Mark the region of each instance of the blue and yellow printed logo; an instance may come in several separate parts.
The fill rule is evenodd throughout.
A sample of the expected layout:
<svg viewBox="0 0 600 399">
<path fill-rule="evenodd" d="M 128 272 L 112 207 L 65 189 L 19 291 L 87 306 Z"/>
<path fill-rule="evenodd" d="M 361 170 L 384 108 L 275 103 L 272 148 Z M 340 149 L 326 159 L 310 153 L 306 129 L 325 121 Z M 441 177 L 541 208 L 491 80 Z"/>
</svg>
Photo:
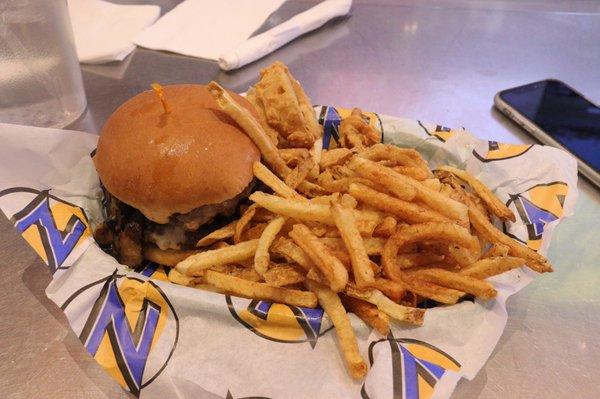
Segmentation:
<svg viewBox="0 0 600 399">
<path fill-rule="evenodd" d="M 230 296 L 226 296 L 228 307 L 233 317 L 250 331 L 263 338 L 282 343 L 297 343 L 308 342 L 313 349 L 317 342 L 318 338 L 333 328 L 329 318 L 323 317 L 324 313 L 321 308 L 304 308 L 269 302 L 265 301 L 251 300 Z"/>
<path fill-rule="evenodd" d="M 164 266 L 157 264 L 153 262 L 147 262 L 138 269 L 135 271 L 149 278 L 166 282 L 169 282 L 167 271 L 166 271 Z"/>
<path fill-rule="evenodd" d="M 432 125 L 426 124 L 420 121 L 417 121 L 419 125 L 424 131 L 428 135 L 436 138 L 443 142 L 445 142 L 456 135 L 457 131 L 450 128 L 439 125 Z"/>
<path fill-rule="evenodd" d="M 537 251 L 541 245 L 541 240 L 545 225 L 562 217 L 564 209 L 564 202 L 568 192 L 568 185 L 564 182 L 557 181 L 552 183 L 536 185 L 521 193 L 515 194 L 511 194 L 507 205 L 518 214 L 522 222 L 526 226 L 526 231 L 521 232 L 517 232 L 513 229 L 509 232 L 504 224 L 504 231 L 512 237 L 524 243 L 531 248 Z"/>
<path fill-rule="evenodd" d="M 519 156 L 525 153 L 530 150 L 534 146 L 531 144 L 513 144 L 499 143 L 495 141 L 488 141 L 488 150 L 486 154 L 482 155 L 473 150 L 473 155 L 478 159 L 483 162 L 487 162 L 503 160 L 514 158 Z"/>
<path fill-rule="evenodd" d="M 339 142 L 339 128 L 340 122 L 351 114 L 352 109 L 327 106 L 321 106 L 319 111 L 317 107 L 318 121 L 324 128 L 323 141 L 323 148 L 326 149 L 336 148 Z M 371 125 L 380 132 L 383 140 L 383 126 L 379 117 L 376 113 L 363 111 L 363 114 Z"/>
<path fill-rule="evenodd" d="M 385 372 L 383 368 L 388 367 L 392 377 L 392 386 L 377 384 L 373 386 L 369 385 L 368 379 L 362 387 L 361 394 L 363 399 L 367 399 L 371 397 L 389 397 L 405 399 L 427 399 L 432 396 L 436 384 L 448 370 L 455 371 L 460 370 L 460 364 L 449 355 L 434 346 L 419 340 L 409 339 L 395 339 L 392 337 L 376 341 L 370 344 L 368 353 L 371 367 L 383 367 L 378 371 Z M 382 365 L 376 364 L 383 361 Z"/>
<path fill-rule="evenodd" d="M 116 273 L 86 286 L 79 290 L 60 307 L 65 310 L 70 306 L 79 307 L 78 301 L 90 301 L 89 295 L 96 299 L 79 334 L 80 339 L 90 354 L 122 386 L 138 397 L 142 388 L 151 383 L 164 369 L 171 357 L 176 345 L 179 332 L 178 319 L 173 307 L 164 293 L 154 282 L 133 277 L 120 276 Z M 158 354 L 153 358 L 152 353 Z"/>
<path fill-rule="evenodd" d="M 0 192 L 0 199 L 4 204 L 3 209 L 9 209 L 14 207 L 14 203 L 27 204 L 18 208 L 11 215 L 7 215 L 23 237 L 51 269 L 53 273 L 58 269 L 67 268 L 66 260 L 76 247 L 87 241 L 91 236 L 91 231 L 87 218 L 83 209 L 53 195 L 47 190 L 41 191 L 29 188 L 17 187 Z"/>
</svg>

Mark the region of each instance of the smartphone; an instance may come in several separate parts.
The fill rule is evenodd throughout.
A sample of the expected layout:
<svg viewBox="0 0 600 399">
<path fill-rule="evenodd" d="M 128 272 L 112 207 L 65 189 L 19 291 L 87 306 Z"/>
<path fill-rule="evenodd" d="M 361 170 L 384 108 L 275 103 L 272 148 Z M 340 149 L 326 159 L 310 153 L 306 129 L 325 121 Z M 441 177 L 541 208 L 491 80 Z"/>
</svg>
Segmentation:
<svg viewBox="0 0 600 399">
<path fill-rule="evenodd" d="M 495 96 L 494 103 L 497 109 L 523 128 L 542 143 L 561 148 L 573 154 L 578 160 L 579 171 L 593 182 L 596 186 L 600 187 L 600 108 L 575 90 L 564 83 L 553 79 L 548 79 L 501 91 Z"/>
</svg>

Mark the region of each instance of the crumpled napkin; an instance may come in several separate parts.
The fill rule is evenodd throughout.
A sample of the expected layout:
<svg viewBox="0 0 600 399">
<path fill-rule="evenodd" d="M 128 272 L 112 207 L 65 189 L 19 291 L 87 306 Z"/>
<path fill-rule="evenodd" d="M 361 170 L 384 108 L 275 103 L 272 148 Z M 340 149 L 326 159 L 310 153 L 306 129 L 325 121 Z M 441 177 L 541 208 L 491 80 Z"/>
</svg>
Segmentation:
<svg viewBox="0 0 600 399">
<path fill-rule="evenodd" d="M 289 20 L 261 34 L 251 38 L 245 41 L 232 50 L 223 54 L 219 58 L 219 66 L 224 70 L 230 70 L 239 68 L 260 58 L 276 50 L 297 37 L 320 27 L 332 18 L 345 15 L 349 12 L 352 4 L 352 0 L 327 0 L 306 11 L 295 16 Z"/>
<path fill-rule="evenodd" d="M 68 0 L 69 13 L 73 30 L 77 53 L 80 62 L 95 64 L 122 60 L 136 48 L 132 40 L 138 33 L 155 22 L 160 15 L 160 7 L 152 5 L 119 5 L 100 0 Z"/>
<path fill-rule="evenodd" d="M 134 41 L 137 45 L 156 50 L 164 50 L 191 56 L 215 60 L 224 52 L 228 51 L 243 42 L 264 23 L 268 16 L 283 4 L 284 0 L 186 0 L 162 17 L 156 23 L 139 34 Z"/>
</svg>

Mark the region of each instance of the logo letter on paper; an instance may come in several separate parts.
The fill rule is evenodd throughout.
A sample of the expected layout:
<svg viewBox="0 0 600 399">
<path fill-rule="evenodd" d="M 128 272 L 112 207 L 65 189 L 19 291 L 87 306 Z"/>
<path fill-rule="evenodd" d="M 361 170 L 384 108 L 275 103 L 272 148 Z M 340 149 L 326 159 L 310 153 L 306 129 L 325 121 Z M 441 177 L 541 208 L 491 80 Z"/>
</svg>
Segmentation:
<svg viewBox="0 0 600 399">
<path fill-rule="evenodd" d="M 390 375 L 390 384 L 369 383 L 369 376 L 361 390 L 362 398 L 366 399 L 372 397 L 389 397 L 407 399 L 427 399 L 431 397 L 436 384 L 448 370 L 456 371 L 460 370 L 460 364 L 450 356 L 434 346 L 421 341 L 410 339 L 395 339 L 391 338 L 372 342 L 369 347 L 369 362 L 370 360 L 373 375 Z"/>
<path fill-rule="evenodd" d="M 568 185 L 563 182 L 552 182 L 552 183 L 536 185 L 521 193 L 517 194 L 511 194 L 507 205 L 519 215 L 522 225 L 516 224 L 511 224 L 508 230 L 505 223 L 504 231 L 510 236 L 524 243 L 535 251 L 539 250 L 542 242 L 542 236 L 546 224 L 550 223 L 562 217 L 564 201 L 568 191 Z"/>
<path fill-rule="evenodd" d="M 104 283 L 81 331 L 80 338 L 87 350 L 106 371 L 124 387 L 129 389 L 134 395 L 139 395 L 141 389 L 152 381 L 164 369 L 175 347 L 178 333 L 178 321 L 173 309 L 163 292 L 151 281 L 143 281 L 136 278 L 109 276 Z M 83 291 L 76 294 L 63 305 L 65 309 L 72 301 L 83 300 L 89 296 Z M 158 351 L 159 355 L 152 360 L 152 368 L 148 370 L 152 350 L 160 341 L 161 346 L 167 346 Z M 170 331 L 166 338 L 160 339 L 166 328 Z M 165 359 L 165 353 L 169 354 Z"/>
<path fill-rule="evenodd" d="M 7 215 L 23 237 L 49 266 L 53 273 L 60 268 L 65 268 L 65 262 L 69 256 L 78 245 L 84 242 L 92 235 L 84 211 L 79 207 L 54 196 L 47 191 L 40 191 L 28 188 L 14 188 L 0 192 L 3 209 L 12 208 L 20 209 L 11 215 Z"/>
</svg>

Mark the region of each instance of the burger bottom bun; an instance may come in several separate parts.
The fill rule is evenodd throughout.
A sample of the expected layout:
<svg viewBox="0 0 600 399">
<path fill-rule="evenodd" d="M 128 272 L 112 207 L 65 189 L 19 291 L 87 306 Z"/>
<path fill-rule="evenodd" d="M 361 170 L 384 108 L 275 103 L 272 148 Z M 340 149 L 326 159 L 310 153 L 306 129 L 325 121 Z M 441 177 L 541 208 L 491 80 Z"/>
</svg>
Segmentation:
<svg viewBox="0 0 600 399">
<path fill-rule="evenodd" d="M 198 250 L 163 250 L 155 246 L 145 246 L 143 252 L 143 258 L 152 262 L 165 266 L 174 267 L 180 262 L 189 257 L 202 251 Z"/>
</svg>

